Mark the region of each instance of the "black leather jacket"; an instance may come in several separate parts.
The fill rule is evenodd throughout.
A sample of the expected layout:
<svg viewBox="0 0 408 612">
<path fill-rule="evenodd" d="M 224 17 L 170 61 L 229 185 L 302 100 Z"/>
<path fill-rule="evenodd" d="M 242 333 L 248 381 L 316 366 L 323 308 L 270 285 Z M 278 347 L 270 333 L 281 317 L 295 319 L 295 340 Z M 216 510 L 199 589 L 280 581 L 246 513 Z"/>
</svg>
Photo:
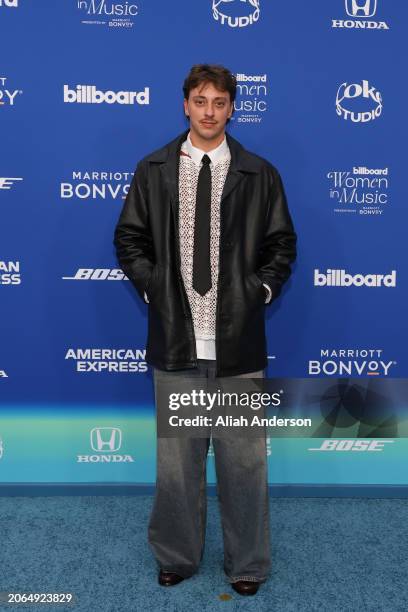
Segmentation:
<svg viewBox="0 0 408 612">
<path fill-rule="evenodd" d="M 267 366 L 267 352 L 265 332 L 265 293 L 262 283 L 268 284 L 272 291 L 272 302 L 278 297 L 282 286 L 291 274 L 290 265 L 296 258 L 296 238 L 280 177 L 276 169 L 266 160 L 245 150 L 237 140 L 226 134 L 231 160 L 223 191 L 221 203 L 219 265 L 216 320 L 216 376 L 231 376 L 263 369 Z M 140 161 L 137 167 L 115 230 L 114 243 L 120 265 L 143 299 L 146 291 L 149 300 L 146 360 L 150 365 L 163 370 L 191 369 L 198 367 L 192 315 L 181 274 L 180 249 L 179 245 L 178 178 L 180 147 L 188 135 L 188 130 L 173 141 Z"/>
</svg>

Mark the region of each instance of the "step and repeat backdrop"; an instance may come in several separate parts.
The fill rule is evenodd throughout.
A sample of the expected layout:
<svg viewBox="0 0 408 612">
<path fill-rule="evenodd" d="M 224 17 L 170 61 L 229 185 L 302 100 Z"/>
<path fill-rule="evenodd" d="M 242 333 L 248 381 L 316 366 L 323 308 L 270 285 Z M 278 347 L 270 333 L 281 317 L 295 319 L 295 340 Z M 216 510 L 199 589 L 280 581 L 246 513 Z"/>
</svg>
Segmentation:
<svg viewBox="0 0 408 612">
<path fill-rule="evenodd" d="M 269 378 L 324 379 L 329 384 L 319 426 L 307 437 L 268 438 L 269 482 L 287 484 L 407 485 L 406 394 L 397 392 L 376 426 L 361 427 L 362 403 L 366 417 L 375 406 L 364 390 L 373 379 L 388 379 L 389 394 L 407 374 L 406 259 L 407 229 L 407 82 L 405 66 L 408 5 L 404 0 L 196 0 L 59 0 L 0 0 L 0 483 L 154 483 L 156 438 L 152 372 L 144 358 L 148 310 L 118 266 L 113 245 L 113 232 L 138 160 L 168 142 L 188 127 L 183 111 L 182 82 L 194 63 L 223 63 L 237 76 L 238 89 L 234 115 L 227 130 L 248 149 L 272 161 L 282 175 L 299 242 L 298 260 L 281 296 L 266 312 Z M 209 455 L 209 482 L 214 482 L 214 458 Z"/>
</svg>

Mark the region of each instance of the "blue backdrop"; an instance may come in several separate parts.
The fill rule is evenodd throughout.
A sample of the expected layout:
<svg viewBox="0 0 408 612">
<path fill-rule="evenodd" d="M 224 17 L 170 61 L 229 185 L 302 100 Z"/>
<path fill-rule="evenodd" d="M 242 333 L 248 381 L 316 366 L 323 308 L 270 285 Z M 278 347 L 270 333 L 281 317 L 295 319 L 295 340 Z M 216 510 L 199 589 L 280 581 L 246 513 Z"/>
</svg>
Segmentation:
<svg viewBox="0 0 408 612">
<path fill-rule="evenodd" d="M 0 482 L 154 482 L 155 440 L 152 378 L 144 358 L 147 308 L 118 268 L 112 243 L 114 228 L 137 161 L 187 128 L 182 105 L 182 83 L 193 63 L 221 63 L 236 73 L 239 84 L 234 116 L 227 129 L 246 147 L 273 162 L 282 175 L 299 242 L 298 261 L 281 297 L 267 311 L 268 377 L 405 377 L 407 327 L 404 307 L 407 299 L 405 169 L 407 84 L 402 67 L 405 47 L 408 7 L 404 0 L 327 0 L 279 2 L 274 0 L 196 1 L 138 0 L 120 3 L 113 0 L 62 1 L 0 0 L 0 214 L 0 300 L 1 308 L 0 377 Z M 269 448 L 271 483 L 408 484 L 401 460 L 408 447 L 402 437 L 375 453 L 309 453 L 310 439 L 272 440 Z M 343 438 L 355 437 L 345 430 Z"/>
</svg>

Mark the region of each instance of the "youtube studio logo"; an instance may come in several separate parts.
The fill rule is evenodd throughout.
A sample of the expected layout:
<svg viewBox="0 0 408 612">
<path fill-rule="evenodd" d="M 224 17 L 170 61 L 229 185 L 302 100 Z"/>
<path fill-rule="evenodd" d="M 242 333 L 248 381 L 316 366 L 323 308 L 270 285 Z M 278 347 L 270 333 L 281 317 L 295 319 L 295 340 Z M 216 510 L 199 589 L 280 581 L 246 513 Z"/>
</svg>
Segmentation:
<svg viewBox="0 0 408 612">
<path fill-rule="evenodd" d="M 357 274 L 353 275 L 348 273 L 343 269 L 329 269 L 324 273 L 315 268 L 314 273 L 314 286 L 319 287 L 348 287 L 352 286 L 359 287 L 363 286 L 368 287 L 396 287 L 396 270 L 392 270 L 389 274 L 369 274 L 365 275 L 361 274 Z"/>
<path fill-rule="evenodd" d="M 349 120 L 354 123 L 366 123 L 376 119 L 381 115 L 383 107 L 383 102 L 381 92 L 374 86 L 369 84 L 368 80 L 362 80 L 361 83 L 351 83 L 344 82 L 338 88 L 336 95 L 336 113 L 345 120 Z M 359 109 L 353 105 L 360 104 L 364 107 Z"/>
<path fill-rule="evenodd" d="M 239 2 L 234 0 L 212 0 L 212 8 L 213 18 L 221 24 L 233 28 L 242 28 L 253 24 L 257 22 L 260 16 L 260 0 L 239 0 Z"/>
</svg>

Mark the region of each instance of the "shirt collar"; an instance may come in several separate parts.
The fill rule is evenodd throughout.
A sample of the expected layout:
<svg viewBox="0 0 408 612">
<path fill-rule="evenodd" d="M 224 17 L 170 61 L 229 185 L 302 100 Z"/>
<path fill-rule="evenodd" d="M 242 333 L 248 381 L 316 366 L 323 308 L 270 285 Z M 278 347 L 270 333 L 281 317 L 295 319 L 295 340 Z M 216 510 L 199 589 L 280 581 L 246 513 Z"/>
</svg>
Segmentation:
<svg viewBox="0 0 408 612">
<path fill-rule="evenodd" d="M 194 146 L 191 141 L 189 132 L 186 140 L 183 144 L 182 149 L 189 154 L 189 155 L 195 163 L 195 164 L 200 166 L 203 155 L 206 154 L 208 155 L 210 159 L 212 164 L 214 165 L 223 158 L 229 155 L 229 149 L 225 135 L 222 142 L 215 148 L 210 151 L 204 151 Z"/>
</svg>

